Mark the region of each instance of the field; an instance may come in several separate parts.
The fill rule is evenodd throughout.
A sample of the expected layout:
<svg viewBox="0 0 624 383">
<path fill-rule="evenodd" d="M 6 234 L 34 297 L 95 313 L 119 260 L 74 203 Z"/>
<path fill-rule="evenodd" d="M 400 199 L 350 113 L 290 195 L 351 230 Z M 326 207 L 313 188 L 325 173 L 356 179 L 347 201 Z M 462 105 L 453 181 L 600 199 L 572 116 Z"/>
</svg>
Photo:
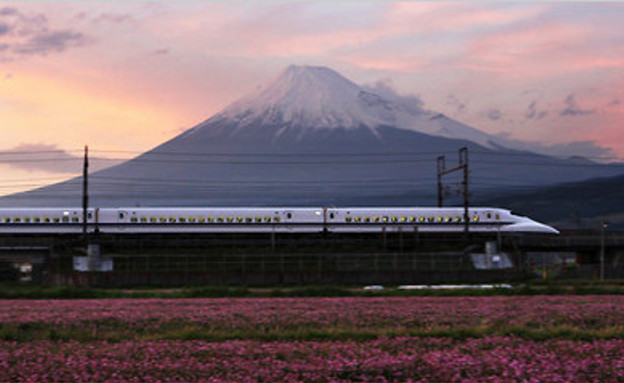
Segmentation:
<svg viewBox="0 0 624 383">
<path fill-rule="evenodd" d="M 266 381 L 380 381 L 478 382 L 487 381 L 569 381 L 624 382 L 624 296 L 497 296 L 491 297 L 397 297 L 136 299 L 0 300 L 0 381 Z"/>
</svg>

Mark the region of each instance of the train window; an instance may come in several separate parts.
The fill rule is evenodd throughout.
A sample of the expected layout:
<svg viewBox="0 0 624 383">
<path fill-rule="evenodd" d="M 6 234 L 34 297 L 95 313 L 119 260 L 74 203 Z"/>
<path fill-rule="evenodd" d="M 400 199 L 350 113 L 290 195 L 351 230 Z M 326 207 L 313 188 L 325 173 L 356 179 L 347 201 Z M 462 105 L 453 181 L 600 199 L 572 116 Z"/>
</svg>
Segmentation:
<svg viewBox="0 0 624 383">
<path fill-rule="evenodd" d="M 204 216 L 200 216 L 198 219 L 198 222 L 203 223 L 207 220 L 205 218 Z"/>
<path fill-rule="evenodd" d="M 459 222 L 463 219 L 459 216 L 455 216 L 454 220 L 455 222 Z"/>
<path fill-rule="evenodd" d="M 402 216 L 400 218 L 400 222 L 407 222 L 408 219 L 406 218 L 408 217 Z"/>
<path fill-rule="evenodd" d="M 133 223 L 137 223 L 138 221 L 137 217 L 133 216 L 134 217 L 131 217 L 130 221 Z"/>
<path fill-rule="evenodd" d="M 214 218 L 212 216 L 208 216 L 210 217 L 207 217 L 207 222 L 211 222 L 210 223 L 214 222 Z"/>
<path fill-rule="evenodd" d="M 152 216 L 151 218 L 150 216 L 150 222 L 152 223 L 156 223 L 158 221 L 157 217 Z"/>
<path fill-rule="evenodd" d="M 496 220 L 500 220 L 500 214 L 496 214 L 495 217 Z"/>
<path fill-rule="evenodd" d="M 21 222 L 21 218 L 17 217 L 16 216 L 13 220 L 14 223 L 19 223 Z"/>
<path fill-rule="evenodd" d="M 381 218 L 382 222 L 388 222 L 389 219 L 388 216 L 384 216 Z"/>
<path fill-rule="evenodd" d="M 378 222 L 380 221 L 380 217 L 376 216 L 373 217 L 373 222 Z"/>
<path fill-rule="evenodd" d="M 159 220 L 161 223 L 166 223 L 167 221 L 167 217 L 163 216 L 161 216 Z"/>
<path fill-rule="evenodd" d="M 445 218 L 445 222 L 451 222 L 452 220 L 453 219 L 449 216 L 448 216 L 446 217 Z"/>
<path fill-rule="evenodd" d="M 413 223 L 416 222 L 416 217 L 414 216 L 410 216 L 409 221 L 409 222 Z"/>
<path fill-rule="evenodd" d="M 231 216 L 228 216 L 227 218 L 227 222 L 233 222 L 234 220 L 235 219 Z"/>
<path fill-rule="evenodd" d="M 436 219 L 437 222 L 443 222 L 443 217 L 441 216 L 437 216 Z"/>
<path fill-rule="evenodd" d="M 3 220 L 4 223 L 9 223 L 11 222 L 11 218 L 7 217 L 6 216 Z"/>
<path fill-rule="evenodd" d="M 31 220 L 30 217 L 25 217 L 24 219 L 24 223 L 30 223 Z"/>
<path fill-rule="evenodd" d="M 487 213 L 487 218 L 490 219 L 491 219 L 492 216 L 491 213 Z"/>
<path fill-rule="evenodd" d="M 352 220 L 353 219 L 349 216 L 346 216 L 345 218 L 345 222 L 351 222 Z"/>
<path fill-rule="evenodd" d="M 357 217 L 354 217 L 354 221 L 357 222 L 361 222 L 362 220 L 363 219 L 359 216 L 355 216 Z"/>
<path fill-rule="evenodd" d="M 398 220 L 399 219 L 395 216 L 393 216 L 392 218 L 391 216 L 391 221 L 396 223 Z"/>
<path fill-rule="evenodd" d="M 243 222 L 244 218 L 243 220 L 243 217 L 239 216 L 236 218 L 236 221 L 240 223 Z"/>
<path fill-rule="evenodd" d="M 176 221 L 176 217 L 169 217 L 168 220 L 170 223 L 175 223 Z"/>
<path fill-rule="evenodd" d="M 287 218 L 290 219 L 292 218 L 292 213 L 287 213 Z"/>
<path fill-rule="evenodd" d="M 273 221 L 278 223 L 280 222 L 280 218 L 279 216 L 275 216 L 273 220 Z"/>
<path fill-rule="evenodd" d="M 334 219 L 335 218 L 335 214 L 334 213 L 330 213 L 330 219 Z"/>
<path fill-rule="evenodd" d="M 44 217 L 43 220 L 44 223 L 50 223 L 51 221 L 52 220 L 48 217 Z"/>
<path fill-rule="evenodd" d="M 264 222 L 271 222 L 271 217 L 269 216 L 265 216 L 264 220 L 266 221 Z"/>
<path fill-rule="evenodd" d="M 120 212 L 119 215 L 119 219 L 123 219 L 125 218 L 125 214 L 122 212 Z"/>
<path fill-rule="evenodd" d="M 432 222 L 434 221 L 434 217 L 433 216 L 429 216 L 428 218 L 427 216 L 427 220 L 428 222 Z"/>
<path fill-rule="evenodd" d="M 365 216 L 363 220 L 365 220 L 363 221 L 367 223 L 371 220 L 369 216 Z"/>
<path fill-rule="evenodd" d="M 69 217 L 65 216 L 62 218 L 62 222 L 64 223 L 68 223 L 69 221 Z"/>
<path fill-rule="evenodd" d="M 189 217 L 188 220 L 190 223 L 194 223 L 196 222 L 196 218 L 194 217 Z"/>
<path fill-rule="evenodd" d="M 34 217 L 33 220 L 34 223 L 40 223 L 41 221 L 42 220 L 38 217 Z"/>
<path fill-rule="evenodd" d="M 182 223 L 186 223 L 187 220 L 186 217 L 179 217 L 178 220 L 178 222 Z"/>
<path fill-rule="evenodd" d="M 222 223 L 225 221 L 224 217 L 219 216 L 219 217 L 216 218 L 217 222 Z"/>
<path fill-rule="evenodd" d="M 79 218 L 77 217 L 72 217 L 72 221 L 73 223 L 77 223 L 79 222 Z"/>
<path fill-rule="evenodd" d="M 475 221 L 475 222 L 479 221 L 479 216 L 475 215 L 474 217 L 473 215 L 473 221 Z"/>
<path fill-rule="evenodd" d="M 254 221 L 252 217 L 246 217 L 245 219 L 246 223 L 252 223 Z"/>
<path fill-rule="evenodd" d="M 419 216 L 418 219 L 419 222 L 423 222 L 425 221 L 425 217 L 423 216 Z"/>
<path fill-rule="evenodd" d="M 60 222 L 60 218 L 58 217 L 54 217 L 53 220 L 54 223 L 58 223 Z"/>
<path fill-rule="evenodd" d="M 148 221 L 147 217 L 143 216 L 140 218 L 140 221 L 143 223 L 147 223 Z"/>
<path fill-rule="evenodd" d="M 94 218 L 93 217 L 93 213 L 92 212 L 88 212 L 87 214 L 87 218 L 90 219 Z"/>
<path fill-rule="evenodd" d="M 255 217 L 255 222 L 257 223 L 261 223 L 262 221 L 262 217 L 258 216 Z"/>
</svg>

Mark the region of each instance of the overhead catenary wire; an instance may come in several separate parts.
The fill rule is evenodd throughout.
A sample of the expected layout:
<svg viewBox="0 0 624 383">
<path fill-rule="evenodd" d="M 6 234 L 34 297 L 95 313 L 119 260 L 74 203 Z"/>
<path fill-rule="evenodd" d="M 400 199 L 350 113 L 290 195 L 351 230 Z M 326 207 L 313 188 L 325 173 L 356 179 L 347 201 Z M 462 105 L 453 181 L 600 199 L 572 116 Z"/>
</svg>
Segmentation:
<svg viewBox="0 0 624 383">
<path fill-rule="evenodd" d="M 167 156 L 211 157 L 219 157 L 223 156 L 230 157 L 350 157 L 373 156 L 425 156 L 434 158 L 440 154 L 440 151 L 423 152 L 424 151 L 412 152 L 380 152 L 358 153 L 343 152 L 341 153 L 233 153 L 205 153 L 153 151 L 146 152 L 134 151 L 108 150 L 93 150 L 93 152 L 107 154 L 113 153 L 134 155 Z M 480 155 L 510 157 L 529 157 L 546 158 L 562 160 L 567 160 L 576 156 L 562 155 L 550 155 L 531 152 L 520 152 L 516 151 L 512 152 L 506 152 L 486 151 L 471 149 L 471 153 Z M 603 160 L 624 161 L 624 157 L 618 156 L 580 156 L 579 158 L 598 161 Z M 452 150 L 448 153 L 455 153 Z"/>
<path fill-rule="evenodd" d="M 182 164 L 203 164 L 226 165 L 250 165 L 254 166 L 265 165 L 277 165 L 281 166 L 296 165 L 351 165 L 368 164 L 372 165 L 433 163 L 434 159 L 408 159 L 368 160 L 351 161 L 337 160 L 326 160 L 322 161 L 314 160 L 306 161 L 302 160 L 292 161 L 270 161 L 244 160 L 216 160 L 172 159 L 136 158 L 127 161 L 135 163 L 159 163 Z M 525 166 L 540 167 L 589 168 L 604 168 L 616 165 L 593 163 L 571 163 L 555 162 L 554 160 L 535 162 L 525 162 L 497 161 L 493 164 L 487 161 L 477 159 L 473 160 L 475 167 L 493 165 Z M 79 160 L 72 158 L 35 158 L 33 159 L 0 159 L 0 164 L 5 163 L 9 164 L 14 163 L 39 163 L 62 162 L 76 162 Z M 127 160 L 120 158 L 109 158 L 107 159 L 97 159 L 93 161 L 101 161 L 119 162 Z"/>
<path fill-rule="evenodd" d="M 127 154 L 133 156 L 140 156 L 144 155 L 153 156 L 173 156 L 196 157 L 302 157 L 308 158 L 323 157 L 385 157 L 408 156 L 419 156 L 434 157 L 440 154 L 440 151 L 422 152 L 372 152 L 362 153 L 352 152 L 330 153 L 240 153 L 232 152 L 208 153 L 153 151 L 99 150 L 90 150 L 94 153 L 107 154 Z M 585 156 L 549 155 L 531 152 L 511 152 L 487 151 L 472 149 L 471 154 L 487 156 L 544 158 L 546 159 L 567 160 L 574 158 L 601 161 L 611 160 L 614 161 L 624 161 L 624 157 L 618 156 Z M 0 156 L 21 155 L 62 154 L 68 155 L 74 153 L 79 154 L 80 150 L 41 150 L 39 151 L 0 151 Z M 97 157 L 98 160 L 128 160 L 128 157 L 120 158 Z M 77 154 L 76 156 L 65 158 L 65 160 L 82 160 Z"/>
</svg>

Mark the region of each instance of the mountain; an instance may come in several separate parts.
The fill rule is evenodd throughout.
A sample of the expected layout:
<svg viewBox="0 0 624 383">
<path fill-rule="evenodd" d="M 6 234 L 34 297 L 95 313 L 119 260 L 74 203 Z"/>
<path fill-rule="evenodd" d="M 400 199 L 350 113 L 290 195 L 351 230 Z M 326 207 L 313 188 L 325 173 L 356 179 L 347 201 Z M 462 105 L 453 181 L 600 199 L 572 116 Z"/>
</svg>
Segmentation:
<svg viewBox="0 0 624 383">
<path fill-rule="evenodd" d="M 433 111 L 424 110 L 419 103 L 381 95 L 355 84 L 328 67 L 291 66 L 261 89 L 239 100 L 212 117 L 171 140 L 125 163 L 92 174 L 89 181 L 92 206 L 151 205 L 211 205 L 215 206 L 236 205 L 428 205 L 436 202 L 436 158 L 445 154 L 448 169 L 457 166 L 457 150 L 463 146 L 469 149 L 472 197 L 484 196 L 521 187 L 531 187 L 624 174 L 622 165 L 603 165 L 577 160 L 564 160 L 506 147 L 492 136 Z M 0 205 L 79 205 L 81 200 L 81 179 L 73 180 L 0 199 Z M 443 178 L 452 191 L 460 181 L 458 173 Z M 459 199 L 455 195 L 447 200 L 451 203 Z"/>
<path fill-rule="evenodd" d="M 529 215 L 533 218 L 556 225 L 559 228 L 580 229 L 578 228 L 599 230 L 602 222 L 607 221 L 611 229 L 624 230 L 624 176 L 616 176 L 618 177 L 593 179 L 586 181 L 541 188 L 531 192 L 507 194 L 481 201 L 483 204 L 507 206 L 519 213 Z"/>
</svg>

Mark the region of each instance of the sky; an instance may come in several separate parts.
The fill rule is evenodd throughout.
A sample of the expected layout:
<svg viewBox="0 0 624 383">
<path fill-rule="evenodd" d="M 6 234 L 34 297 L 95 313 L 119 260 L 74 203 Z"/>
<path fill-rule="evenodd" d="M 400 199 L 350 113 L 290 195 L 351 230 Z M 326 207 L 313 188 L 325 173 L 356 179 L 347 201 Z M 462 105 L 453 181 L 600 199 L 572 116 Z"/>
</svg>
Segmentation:
<svg viewBox="0 0 624 383">
<path fill-rule="evenodd" d="M 89 145 L 91 156 L 105 159 L 133 157 L 168 140 L 212 116 L 231 103 L 260 87 L 291 64 L 328 66 L 358 84 L 389 87 L 398 93 L 418 99 L 426 109 L 437 111 L 487 133 L 563 147 L 587 157 L 618 160 L 624 159 L 624 2 L 469 2 L 309 1 L 100 1 L 28 1 L 0 2 L 0 195 L 51 183 L 79 173 L 83 146 Z M 27 152 L 38 152 L 37 161 L 30 161 Z"/>
</svg>

